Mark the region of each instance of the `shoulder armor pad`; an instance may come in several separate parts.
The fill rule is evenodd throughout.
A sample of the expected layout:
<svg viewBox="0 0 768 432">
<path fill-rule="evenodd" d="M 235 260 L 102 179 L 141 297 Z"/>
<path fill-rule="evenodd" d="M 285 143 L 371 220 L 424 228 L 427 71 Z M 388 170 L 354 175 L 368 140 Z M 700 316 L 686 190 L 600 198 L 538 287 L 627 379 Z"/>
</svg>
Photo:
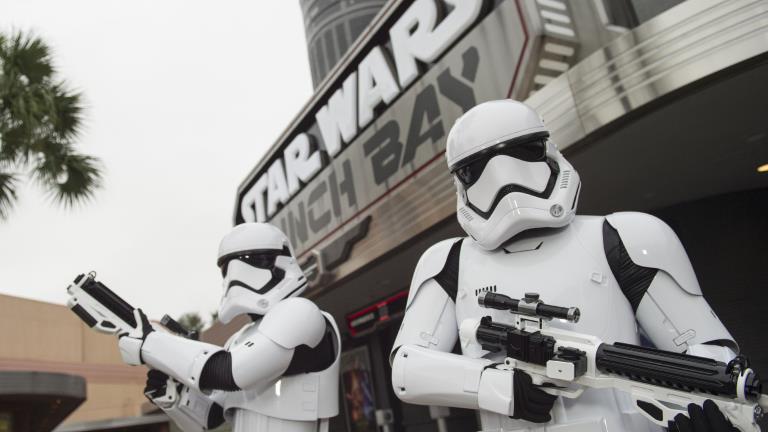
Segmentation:
<svg viewBox="0 0 768 432">
<path fill-rule="evenodd" d="M 666 223 L 652 215 L 636 212 L 620 212 L 606 216 L 606 220 L 618 233 L 632 261 L 639 266 L 659 269 L 670 275 L 680 287 L 689 293 L 695 295 L 701 295 L 702 293 L 697 279 L 684 248 L 676 234 Z"/>
<path fill-rule="evenodd" d="M 423 253 L 418 262 L 412 278 L 407 304 L 410 305 L 418 290 L 422 284 L 440 273 L 445 266 L 451 247 L 458 241 L 464 240 L 461 238 L 451 238 L 437 243 L 432 246 Z"/>
<path fill-rule="evenodd" d="M 310 300 L 299 297 L 286 299 L 276 304 L 264 317 L 259 324 L 258 331 L 282 347 L 288 349 L 293 349 L 300 345 L 306 345 L 314 348 L 322 339 L 325 332 L 325 318 L 317 306 Z"/>
</svg>

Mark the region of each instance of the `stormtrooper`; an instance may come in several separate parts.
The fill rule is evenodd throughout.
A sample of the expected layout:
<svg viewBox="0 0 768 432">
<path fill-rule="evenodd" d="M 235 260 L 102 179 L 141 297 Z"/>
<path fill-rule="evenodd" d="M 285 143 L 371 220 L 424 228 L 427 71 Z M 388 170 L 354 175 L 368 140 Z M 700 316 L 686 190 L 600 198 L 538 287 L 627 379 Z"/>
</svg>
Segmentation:
<svg viewBox="0 0 768 432">
<path fill-rule="evenodd" d="M 132 365 L 145 364 L 150 368 L 145 395 L 157 405 L 184 431 L 203 431 L 216 428 L 226 420 L 233 424 L 233 431 L 285 431 L 294 432 L 327 431 L 329 418 L 338 414 L 338 384 L 340 337 L 334 319 L 309 300 L 297 297 L 307 287 L 307 281 L 295 259 L 286 235 L 272 225 L 261 223 L 246 223 L 235 227 L 220 243 L 217 261 L 222 273 L 224 293 L 220 305 L 218 319 L 225 324 L 240 315 L 248 315 L 252 320 L 229 339 L 224 347 L 188 339 L 161 331 L 155 331 L 140 310 L 136 312 L 140 329 L 120 337 L 119 346 L 124 361 Z"/>
<path fill-rule="evenodd" d="M 553 144 L 540 116 L 527 105 L 509 99 L 478 104 L 458 119 L 448 135 L 446 157 L 457 191 L 457 220 L 469 237 L 445 240 L 434 245 L 423 254 L 413 274 L 406 314 L 390 355 L 394 391 L 406 403 L 478 409 L 483 431 L 647 431 L 660 429 L 637 412 L 629 396 L 612 389 L 588 389 L 576 399 L 555 398 L 532 384 L 531 376 L 523 371 L 500 367 L 505 355 L 481 350 L 463 350 L 461 354 L 452 353 L 462 321 L 489 315 L 496 321 L 504 321 L 507 312 L 481 308 L 477 298 L 485 292 L 496 292 L 522 299 L 526 292 L 536 291 L 545 302 L 577 306 L 582 310 L 579 324 L 552 321 L 552 326 L 596 336 L 609 343 L 651 344 L 660 349 L 701 356 L 727 362 L 736 356 L 738 345 L 705 300 L 685 251 L 675 233 L 663 222 L 649 214 L 625 212 L 601 216 L 575 216 L 581 185 L 579 175 Z M 705 403 L 703 407 L 689 405 L 689 417 L 679 414 L 670 428 L 682 431 L 710 431 L 733 430 L 715 404 Z"/>
</svg>

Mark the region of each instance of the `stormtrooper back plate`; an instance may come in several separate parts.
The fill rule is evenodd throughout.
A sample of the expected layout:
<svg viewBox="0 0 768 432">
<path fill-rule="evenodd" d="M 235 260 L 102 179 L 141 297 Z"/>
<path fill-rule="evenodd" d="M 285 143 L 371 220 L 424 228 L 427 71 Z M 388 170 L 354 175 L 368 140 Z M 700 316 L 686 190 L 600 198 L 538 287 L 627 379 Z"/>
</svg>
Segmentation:
<svg viewBox="0 0 768 432">
<path fill-rule="evenodd" d="M 494 321 L 511 324 L 510 312 L 479 307 L 476 296 L 485 291 L 501 293 L 514 298 L 521 298 L 530 292 L 539 293 L 541 301 L 559 306 L 581 308 L 581 320 L 575 324 L 554 320 L 551 326 L 596 336 L 609 344 L 617 341 L 638 344 L 640 340 L 633 310 L 612 274 L 603 249 L 602 230 L 604 217 L 577 216 L 571 224 L 559 229 L 529 230 L 497 250 L 485 251 L 469 239 L 461 240 L 459 261 L 458 282 L 455 301 L 457 326 L 461 325 L 464 319 L 490 315 Z M 580 398 L 573 400 L 558 399 L 552 411 L 553 423 L 543 426 L 511 419 L 494 413 L 481 411 L 482 430 L 576 431 L 591 431 L 658 430 L 638 414 L 627 395 L 611 390 L 587 390 Z M 503 361 L 504 354 L 463 352 L 466 356 L 488 358 L 495 361 Z"/>
</svg>

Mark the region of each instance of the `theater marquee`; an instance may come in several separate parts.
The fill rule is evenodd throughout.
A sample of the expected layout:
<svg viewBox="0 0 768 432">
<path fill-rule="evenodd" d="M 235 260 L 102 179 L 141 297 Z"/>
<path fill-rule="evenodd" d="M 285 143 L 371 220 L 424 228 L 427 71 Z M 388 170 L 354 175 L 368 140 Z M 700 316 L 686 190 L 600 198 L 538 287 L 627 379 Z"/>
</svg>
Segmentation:
<svg viewBox="0 0 768 432">
<path fill-rule="evenodd" d="M 374 24 L 373 32 L 347 56 L 343 64 L 278 142 L 240 186 L 234 222 L 268 221 L 285 230 L 302 260 L 314 252 L 317 260 L 341 264 L 355 240 L 370 244 L 359 263 L 372 259 L 450 215 L 455 210 L 453 187 L 443 159 L 446 136 L 456 118 L 479 102 L 506 97 L 523 98 L 569 66 L 577 45 L 574 30 L 567 25 L 569 11 L 565 2 L 547 0 L 546 5 L 518 0 L 490 1 L 474 0 L 421 0 L 398 2 Z M 565 17 L 552 24 L 552 17 Z"/>
</svg>

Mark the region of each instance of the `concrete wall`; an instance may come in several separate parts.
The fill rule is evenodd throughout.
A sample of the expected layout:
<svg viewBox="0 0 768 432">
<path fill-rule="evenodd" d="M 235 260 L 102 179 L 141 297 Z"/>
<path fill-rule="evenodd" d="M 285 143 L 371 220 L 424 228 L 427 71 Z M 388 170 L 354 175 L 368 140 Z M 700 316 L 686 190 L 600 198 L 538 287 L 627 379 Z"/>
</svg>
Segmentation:
<svg viewBox="0 0 768 432">
<path fill-rule="evenodd" d="M 140 415 L 140 407 L 146 400 L 142 394 L 146 368 L 126 366 L 121 362 L 115 336 L 98 334 L 86 326 L 65 306 L 30 300 L 0 294 L 0 371 L 40 371 L 66 373 L 85 377 L 87 384 L 87 400 L 64 423 L 99 420 Z"/>
</svg>

